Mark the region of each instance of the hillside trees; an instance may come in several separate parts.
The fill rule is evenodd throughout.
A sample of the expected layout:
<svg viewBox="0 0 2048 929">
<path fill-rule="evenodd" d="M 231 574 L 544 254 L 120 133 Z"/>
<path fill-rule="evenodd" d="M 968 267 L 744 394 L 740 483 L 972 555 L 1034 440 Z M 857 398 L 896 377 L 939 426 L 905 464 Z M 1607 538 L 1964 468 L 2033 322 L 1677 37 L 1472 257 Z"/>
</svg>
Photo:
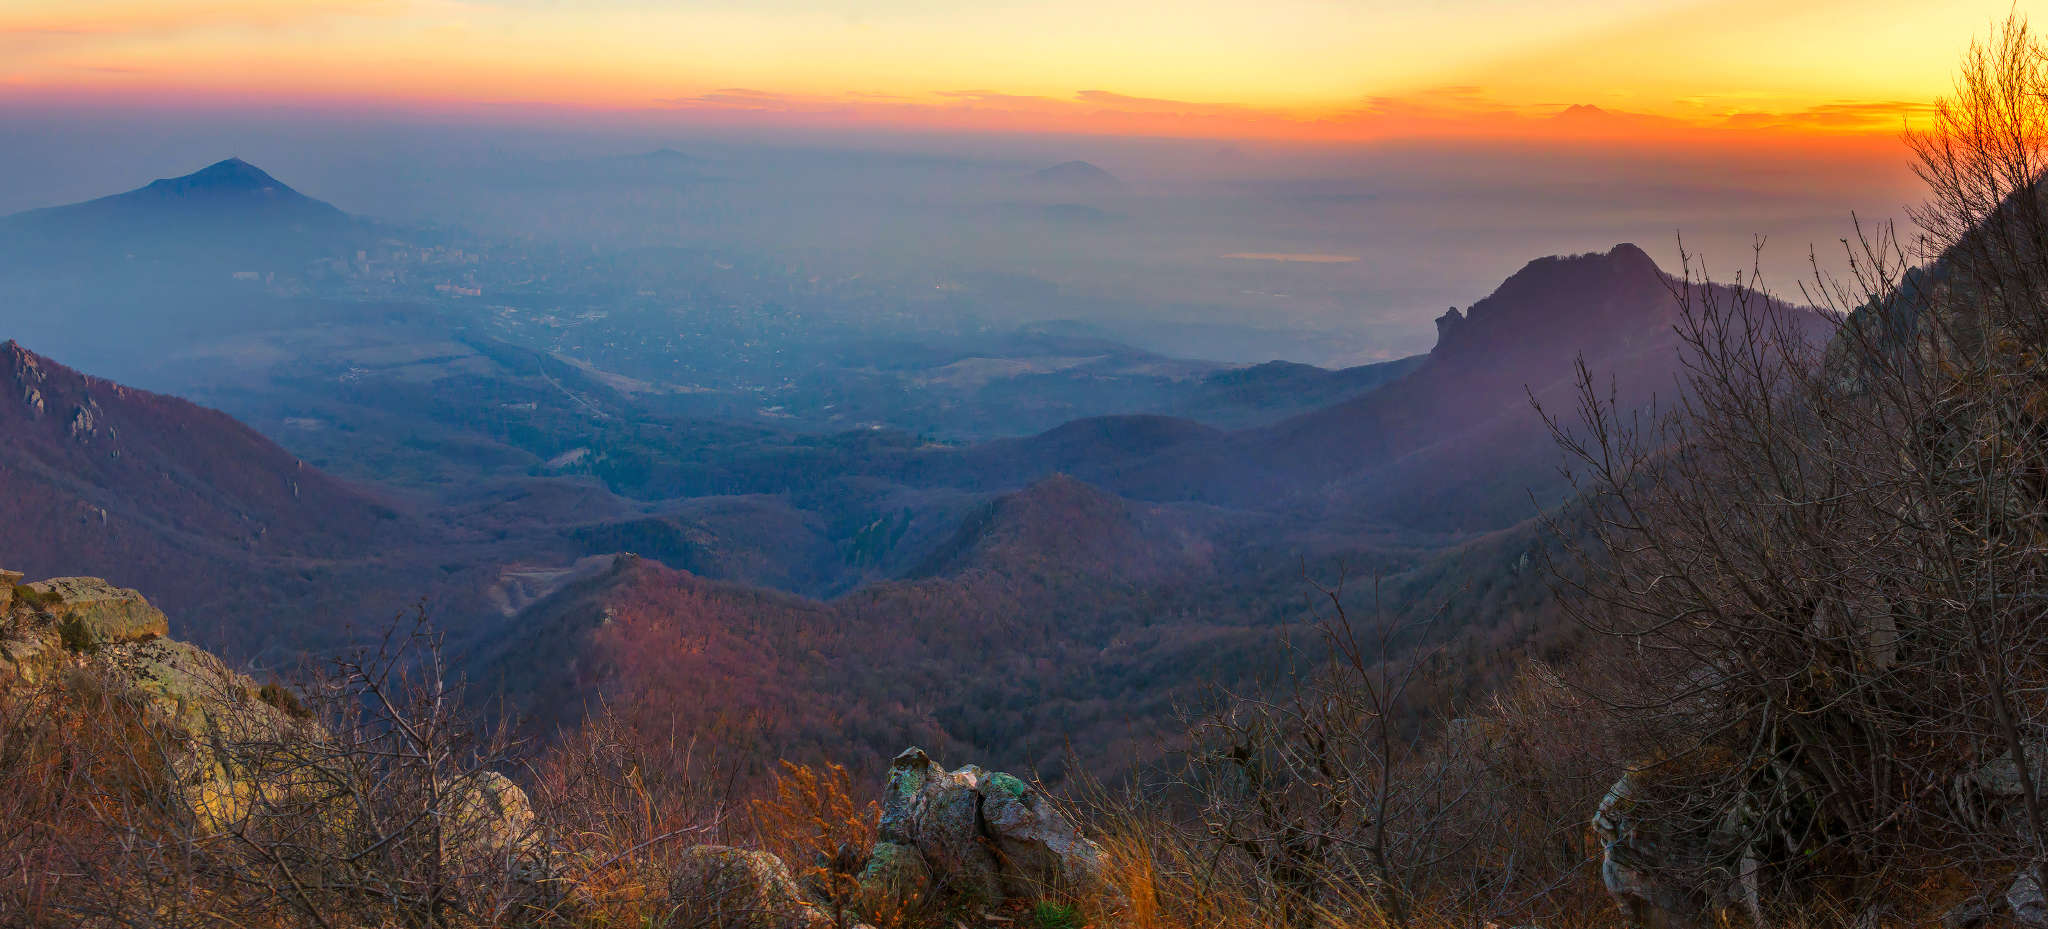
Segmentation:
<svg viewBox="0 0 2048 929">
<path fill-rule="evenodd" d="M 1677 289 L 1688 368 L 1675 403 L 1646 416 L 1619 409 L 1592 372 L 1581 370 L 1580 427 L 1550 417 L 1588 499 L 1591 539 L 1561 531 L 1573 570 L 1559 573 L 1561 602 L 1575 620 L 1609 638 L 1604 671 L 1581 683 L 1614 718 L 1644 731 L 1610 800 L 1609 864 L 1639 877 L 1641 907 L 1729 907 L 1763 919 L 1778 907 L 1889 898 L 1944 873 L 2002 893 L 2015 870 L 2038 881 L 2048 860 L 2042 764 L 2048 733 L 2048 393 L 2048 214 L 2039 184 L 2048 163 L 2048 68 L 2042 44 L 2017 18 L 1967 55 L 1956 92 L 1912 145 L 1931 196 L 1914 216 L 1924 236 L 1906 243 L 1887 229 L 1858 231 L 1846 279 L 1819 276 L 1806 295 L 1837 313 L 1831 339 L 1813 339 L 1806 315 L 1753 290 L 1712 289 L 1693 260 Z"/>
</svg>

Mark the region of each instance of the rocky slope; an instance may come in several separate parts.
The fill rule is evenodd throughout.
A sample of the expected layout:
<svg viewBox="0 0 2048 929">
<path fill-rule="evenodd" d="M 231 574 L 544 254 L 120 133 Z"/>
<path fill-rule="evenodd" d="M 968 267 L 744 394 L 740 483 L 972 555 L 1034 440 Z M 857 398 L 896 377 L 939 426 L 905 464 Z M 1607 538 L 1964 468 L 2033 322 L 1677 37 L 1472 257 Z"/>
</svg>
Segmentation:
<svg viewBox="0 0 2048 929">
<path fill-rule="evenodd" d="M 387 504 L 317 471 L 226 415 L 176 398 L 140 391 L 79 373 L 12 342 L 0 343 L 0 432 L 0 526 L 0 561 L 36 575 L 118 574 L 185 614 L 203 615 L 261 641 L 266 635 L 267 610 L 279 602 L 334 596 L 335 573 L 372 556 L 379 545 L 403 537 L 405 521 Z"/>
<path fill-rule="evenodd" d="M 233 775 L 232 766 L 214 749 L 224 741 L 280 739 L 302 727 L 304 712 L 284 690 L 263 686 L 195 645 L 169 638 L 168 619 L 139 593 L 92 577 L 62 577 L 21 585 L 22 573 L 0 570 L 0 698 L 24 702 L 37 693 L 82 701 L 87 693 L 109 688 L 132 699 L 145 719 L 168 730 L 170 773 L 185 803 L 202 818 L 231 818 L 239 814 L 248 787 Z"/>
</svg>

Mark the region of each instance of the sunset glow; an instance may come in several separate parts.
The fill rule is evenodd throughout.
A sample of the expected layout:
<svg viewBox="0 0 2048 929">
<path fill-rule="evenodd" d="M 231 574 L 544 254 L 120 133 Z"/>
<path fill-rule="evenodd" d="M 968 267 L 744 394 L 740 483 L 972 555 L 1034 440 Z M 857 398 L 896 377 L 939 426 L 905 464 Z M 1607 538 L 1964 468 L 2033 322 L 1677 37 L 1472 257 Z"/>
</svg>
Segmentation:
<svg viewBox="0 0 2048 929">
<path fill-rule="evenodd" d="M 1568 0 L 1542 5 L 1460 0 L 1428 4 L 1280 0 L 1255 5 L 1212 0 L 1047 0 L 951 6 L 925 0 L 710 0 L 703 2 L 504 0 L 17 0 L 0 9 L 0 94 L 10 101 L 232 105 L 248 102 L 490 112 L 510 106 L 598 113 L 641 113 L 707 122 L 1339 140 L 1410 136 L 1568 134 L 1628 138 L 1731 129 L 1812 134 L 1891 134 L 1945 89 L 1957 51 L 2009 9 L 2003 2 L 1692 0 Z"/>
</svg>

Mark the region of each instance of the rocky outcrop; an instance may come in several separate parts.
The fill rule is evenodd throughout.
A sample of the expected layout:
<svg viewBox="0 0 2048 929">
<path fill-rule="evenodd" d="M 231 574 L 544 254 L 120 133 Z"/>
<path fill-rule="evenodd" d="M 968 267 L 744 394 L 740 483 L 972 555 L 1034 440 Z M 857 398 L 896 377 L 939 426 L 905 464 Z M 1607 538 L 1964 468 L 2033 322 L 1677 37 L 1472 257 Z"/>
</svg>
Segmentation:
<svg viewBox="0 0 2048 929">
<path fill-rule="evenodd" d="M 1086 838 L 1043 792 L 1014 776 L 970 765 L 948 772 L 920 749 L 909 748 L 891 763 L 877 844 L 861 880 L 873 892 L 904 896 L 937 890 L 987 904 L 1009 898 L 1035 899 L 1058 893 L 1086 898 L 1111 908 L 1123 905 L 1120 894 L 1106 877 L 1102 849 Z"/>
<path fill-rule="evenodd" d="M 120 643 L 146 641 L 168 635 L 168 619 L 136 590 L 118 587 L 100 578 L 73 577 L 52 579 L 31 584 L 26 588 L 40 599 L 43 610 L 60 625 L 73 624 L 91 637 L 93 643 Z"/>
<path fill-rule="evenodd" d="M 13 681 L 34 682 L 45 679 L 51 671 L 67 663 L 77 663 L 104 647 L 130 646 L 158 639 L 168 633 L 167 618 L 136 591 L 118 587 L 98 578 L 56 578 L 22 586 L 20 572 L 0 571 L 0 686 Z"/>
<path fill-rule="evenodd" d="M 1691 925 L 1691 914 L 1698 909 L 1692 895 L 1673 882 L 1663 861 L 1664 837 L 1654 835 L 1652 826 L 1637 817 L 1638 773 L 1630 772 L 1617 781 L 1603 798 L 1592 820 L 1593 833 L 1602 851 L 1600 874 L 1603 885 L 1621 910 L 1627 924 L 1633 928 L 1665 924 Z"/>
<path fill-rule="evenodd" d="M 316 769 L 335 740 L 289 691 L 276 684 L 261 685 L 201 648 L 170 638 L 167 618 L 139 593 L 96 578 L 57 578 L 22 586 L 20 573 L 0 571 L 0 696 L 18 696 L 61 708 L 98 695 L 113 695 L 163 738 L 151 741 L 152 769 L 202 829 L 226 831 L 247 823 L 259 810 L 268 818 L 308 814 L 330 820 L 360 815 L 360 810 L 325 787 L 301 791 L 300 785 L 329 783 Z M 525 792 L 502 774 L 482 769 L 456 782 L 435 812 L 457 873 L 479 877 L 492 905 L 511 923 L 525 914 L 574 912 L 576 900 Z"/>
<path fill-rule="evenodd" d="M 304 730 L 312 723 L 266 699 L 264 689 L 208 652 L 168 637 L 168 619 L 139 593 L 93 577 L 66 577 L 18 586 L 19 573 L 0 574 L 10 592 L 0 612 L 0 687 L 72 687 L 85 680 L 130 696 L 146 716 L 175 735 L 168 772 L 185 803 L 205 822 L 226 822 L 242 815 L 253 786 L 234 777 L 220 754 L 220 745 L 272 739 Z"/>
<path fill-rule="evenodd" d="M 1604 796 L 1590 824 L 1602 852 L 1600 875 L 1605 887 L 1632 929 L 1664 929 L 1757 922 L 1761 909 L 1758 856 L 1739 839 L 1746 809 L 1723 810 L 1719 818 L 1686 817 L 1691 826 L 1680 829 L 1654 815 L 1658 805 L 1648 803 L 1657 788 L 1653 768 L 1639 768 L 1625 773 Z"/>
<path fill-rule="evenodd" d="M 669 925 L 683 929 L 832 929 L 836 922 L 823 910 L 806 899 L 786 864 L 769 853 L 724 846 L 706 846 L 690 848 L 670 879 L 669 896 L 674 916 Z"/>
</svg>

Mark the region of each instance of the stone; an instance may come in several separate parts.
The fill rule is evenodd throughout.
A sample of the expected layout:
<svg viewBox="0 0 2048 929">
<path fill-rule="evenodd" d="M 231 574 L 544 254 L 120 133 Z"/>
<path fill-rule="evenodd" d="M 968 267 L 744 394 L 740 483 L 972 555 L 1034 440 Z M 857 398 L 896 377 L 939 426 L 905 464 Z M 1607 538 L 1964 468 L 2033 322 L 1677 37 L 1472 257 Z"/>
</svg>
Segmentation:
<svg viewBox="0 0 2048 929">
<path fill-rule="evenodd" d="M 1667 876 L 1671 870 L 1660 862 L 1660 848 L 1669 844 L 1668 839 L 1651 834 L 1655 831 L 1638 818 L 1640 773 L 1632 771 L 1623 775 L 1603 797 L 1592 820 L 1593 833 L 1602 850 L 1600 877 L 1605 888 L 1623 914 L 1625 924 L 1636 929 L 1652 926 L 1692 926 L 1699 908 L 1693 898 Z"/>
<path fill-rule="evenodd" d="M 2038 877 L 2038 869 L 2034 867 L 2023 867 L 2017 872 L 2013 881 L 2005 894 L 2005 902 L 2013 922 L 2029 929 L 2041 929 L 2048 926 L 2048 896 L 2044 896 L 2043 889 Z"/>
<path fill-rule="evenodd" d="M 1124 906 L 1121 893 L 1106 879 L 1103 855 L 1098 845 L 1085 838 L 1050 798 L 1018 777 L 969 765 L 948 772 L 920 749 L 910 748 L 893 760 L 888 776 L 878 846 L 860 880 L 868 893 L 890 893 L 892 885 L 921 889 L 934 886 L 978 904 L 993 904 L 1011 898 L 1035 899 L 1059 892 L 1083 896 L 1112 908 Z"/>
<path fill-rule="evenodd" d="M 87 577 L 65 577 L 36 582 L 27 586 L 42 600 L 39 608 L 58 623 L 74 622 L 82 625 L 95 645 L 148 640 L 168 635 L 168 620 L 136 590 L 117 587 L 102 579 Z"/>
<path fill-rule="evenodd" d="M 0 614 L 11 609 L 14 595 L 13 588 L 20 583 L 23 577 L 21 572 L 14 571 L 0 570 Z"/>
<path fill-rule="evenodd" d="M 674 915 L 670 925 L 692 929 L 832 929 L 834 922 L 828 914 L 805 899 L 786 864 L 769 853 L 726 846 L 707 845 L 690 848 L 670 879 L 669 898 Z"/>
<path fill-rule="evenodd" d="M 1979 896 L 1964 901 L 1948 910 L 1941 918 L 1941 925 L 1946 929 L 1978 929 L 1990 922 L 1997 913 L 1997 901 L 1991 898 Z"/>
<path fill-rule="evenodd" d="M 1106 879 L 1106 863 L 1099 845 L 1085 838 L 1046 794 L 1005 773 L 989 774 L 981 786 L 982 816 L 987 832 L 993 836 L 1008 896 L 1025 897 L 1043 893 L 1050 886 L 1098 899 L 1118 893 Z"/>
<path fill-rule="evenodd" d="M 916 846 L 883 839 L 875 844 L 858 879 L 865 895 L 907 905 L 929 898 L 933 888 L 932 876 Z"/>
<path fill-rule="evenodd" d="M 2018 767 L 2010 752 L 2000 752 L 1970 774 L 1970 780 L 1989 797 L 2005 801 L 2018 798 L 2024 793 Z M 2029 774 L 2037 790 L 2048 788 L 2048 752 L 2041 743 L 2029 741 L 2023 745 L 2023 752 L 2028 762 Z"/>
<path fill-rule="evenodd" d="M 182 641 L 160 638 L 113 643 L 98 650 L 89 665 L 122 681 L 158 717 L 188 737 L 182 741 L 184 751 L 172 761 L 187 804 L 201 821 L 219 826 L 243 818 L 261 786 L 239 775 L 218 747 L 278 740 L 313 725 L 259 699 L 257 684 L 209 652 Z"/>
<path fill-rule="evenodd" d="M 278 746 L 317 746 L 331 738 L 321 725 L 283 688 L 266 688 L 200 647 L 167 637 L 168 621 L 139 594 L 94 578 L 61 578 L 29 585 L 32 594 L 0 626 L 0 688 L 49 687 L 52 696 L 111 689 L 163 732 L 163 783 L 203 829 L 224 829 L 247 818 L 262 800 L 303 801 L 303 785 L 320 781 L 296 755 L 287 764 L 288 775 L 257 774 L 250 768 Z M 499 917 L 492 925 L 515 925 L 577 911 L 579 890 L 566 880 L 526 793 L 502 773 L 484 770 L 456 783 L 435 813 L 465 874 L 503 876 L 491 889 Z M 9 595 L 20 574 L 0 571 Z"/>
<path fill-rule="evenodd" d="M 451 836 L 469 874 L 502 874 L 504 882 L 498 904 L 502 921 L 519 924 L 538 916 L 563 917 L 580 911 L 589 901 L 580 888 L 565 875 L 524 790 L 500 772 L 486 770 L 475 773 L 460 786 L 452 799 Z"/>
<path fill-rule="evenodd" d="M 488 770 L 478 772 L 459 787 L 453 801 L 452 825 L 456 835 L 462 837 L 469 854 L 504 860 L 509 868 L 515 866 L 518 859 L 532 852 L 538 839 L 535 815 L 525 792 L 503 774 Z"/>
</svg>

